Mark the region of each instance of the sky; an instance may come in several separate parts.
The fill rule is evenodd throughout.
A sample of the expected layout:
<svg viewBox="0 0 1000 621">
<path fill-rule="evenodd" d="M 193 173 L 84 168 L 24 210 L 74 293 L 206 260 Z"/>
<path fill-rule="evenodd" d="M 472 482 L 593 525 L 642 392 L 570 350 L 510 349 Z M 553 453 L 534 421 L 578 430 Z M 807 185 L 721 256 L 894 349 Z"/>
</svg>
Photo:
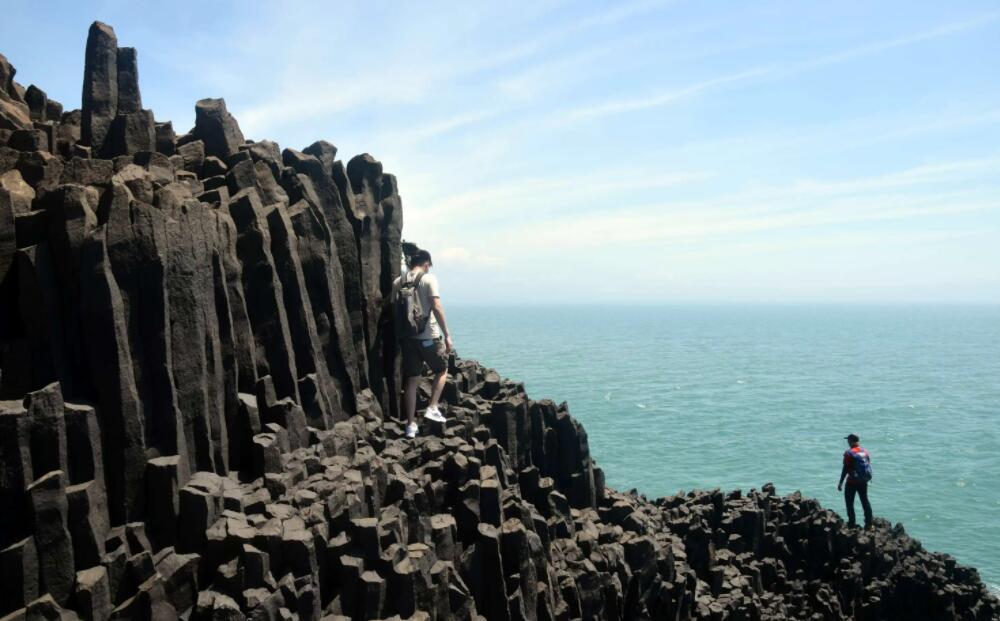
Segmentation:
<svg viewBox="0 0 1000 621">
<path fill-rule="evenodd" d="M 20 83 L 34 83 L 70 109 L 79 106 L 86 30 L 95 18 L 114 26 L 121 46 L 137 47 L 143 104 L 183 133 L 192 125 L 195 100 L 223 96 L 248 137 L 300 149 L 320 138 L 337 145 L 342 160 L 368 151 L 397 176 L 404 207 L 404 237 L 432 251 L 445 302 L 497 304 L 520 303 L 1000 303 L 1000 3 L 980 2 L 627 1 L 417 2 L 74 2 L 4 0 L 0 49 L 17 68 Z"/>
</svg>

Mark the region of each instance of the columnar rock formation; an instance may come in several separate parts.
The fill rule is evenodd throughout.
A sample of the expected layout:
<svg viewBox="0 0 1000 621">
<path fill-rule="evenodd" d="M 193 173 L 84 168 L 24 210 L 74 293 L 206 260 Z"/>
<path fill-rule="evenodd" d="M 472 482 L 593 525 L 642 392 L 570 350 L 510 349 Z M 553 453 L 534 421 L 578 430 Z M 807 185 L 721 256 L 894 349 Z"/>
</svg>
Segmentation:
<svg viewBox="0 0 1000 621">
<path fill-rule="evenodd" d="M 850 532 L 834 514 L 799 496 L 778 497 L 769 486 L 747 493 L 703 492 L 656 500 L 609 490 L 588 449 L 586 433 L 562 405 L 529 399 L 522 387 L 473 361 L 452 359 L 446 395 L 450 421 L 425 427 L 416 441 L 405 440 L 396 417 L 399 386 L 395 350 L 384 302 L 401 263 L 402 211 L 396 181 L 367 153 L 342 164 L 333 145 L 320 141 L 300 151 L 247 140 L 221 98 L 197 102 L 195 128 L 181 136 L 141 107 L 136 50 L 118 47 L 112 28 L 95 22 L 87 40 L 82 109 L 66 112 L 37 87 L 21 88 L 8 61 L 0 55 L 0 216 L 0 617 L 7 619 L 293 619 L 380 618 L 461 619 L 992 619 L 1000 610 L 972 570 L 924 550 L 897 527 L 880 522 L 874 532 Z"/>
</svg>

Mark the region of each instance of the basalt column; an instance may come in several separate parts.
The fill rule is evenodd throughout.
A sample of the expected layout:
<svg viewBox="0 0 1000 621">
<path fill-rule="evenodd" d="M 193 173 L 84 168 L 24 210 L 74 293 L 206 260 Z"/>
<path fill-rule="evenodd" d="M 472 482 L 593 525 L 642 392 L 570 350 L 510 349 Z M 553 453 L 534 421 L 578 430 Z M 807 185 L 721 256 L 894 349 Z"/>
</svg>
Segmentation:
<svg viewBox="0 0 1000 621">
<path fill-rule="evenodd" d="M 365 342 L 369 364 L 369 379 L 374 392 L 382 401 L 383 409 L 398 416 L 399 371 L 395 365 L 389 364 L 396 356 L 389 302 L 393 281 L 399 276 L 402 257 L 401 249 L 402 211 L 395 176 L 383 173 L 382 165 L 368 153 L 353 158 L 347 163 L 346 172 L 334 165 L 334 175 L 347 198 L 347 212 L 355 234 L 360 262 L 360 284 L 363 295 L 363 311 Z"/>
</svg>

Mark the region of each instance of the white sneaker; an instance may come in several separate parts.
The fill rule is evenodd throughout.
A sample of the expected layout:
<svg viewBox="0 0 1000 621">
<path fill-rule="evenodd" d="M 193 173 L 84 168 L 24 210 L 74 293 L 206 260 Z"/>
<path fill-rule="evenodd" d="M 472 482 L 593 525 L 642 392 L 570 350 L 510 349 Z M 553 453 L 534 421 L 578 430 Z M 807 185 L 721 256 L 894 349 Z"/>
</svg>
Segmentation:
<svg viewBox="0 0 1000 621">
<path fill-rule="evenodd" d="M 411 439 L 415 437 L 417 433 L 418 428 L 415 422 L 407 425 L 406 427 L 405 434 L 406 438 Z"/>
<path fill-rule="evenodd" d="M 446 419 L 437 406 L 431 406 L 433 407 L 428 407 L 424 415 L 425 418 L 432 421 L 442 423 L 446 422 Z"/>
</svg>

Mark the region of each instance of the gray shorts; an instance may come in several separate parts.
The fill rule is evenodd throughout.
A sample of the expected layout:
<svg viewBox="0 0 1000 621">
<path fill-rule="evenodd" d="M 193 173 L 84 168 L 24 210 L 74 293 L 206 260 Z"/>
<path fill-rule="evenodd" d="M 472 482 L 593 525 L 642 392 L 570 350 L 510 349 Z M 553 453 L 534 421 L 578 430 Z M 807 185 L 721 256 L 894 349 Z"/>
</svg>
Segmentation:
<svg viewBox="0 0 1000 621">
<path fill-rule="evenodd" d="M 447 370 L 447 356 L 443 339 L 428 339 L 408 338 L 402 340 L 401 346 L 402 352 L 402 372 L 404 377 L 413 377 L 422 375 L 424 362 L 435 374 Z"/>
</svg>

